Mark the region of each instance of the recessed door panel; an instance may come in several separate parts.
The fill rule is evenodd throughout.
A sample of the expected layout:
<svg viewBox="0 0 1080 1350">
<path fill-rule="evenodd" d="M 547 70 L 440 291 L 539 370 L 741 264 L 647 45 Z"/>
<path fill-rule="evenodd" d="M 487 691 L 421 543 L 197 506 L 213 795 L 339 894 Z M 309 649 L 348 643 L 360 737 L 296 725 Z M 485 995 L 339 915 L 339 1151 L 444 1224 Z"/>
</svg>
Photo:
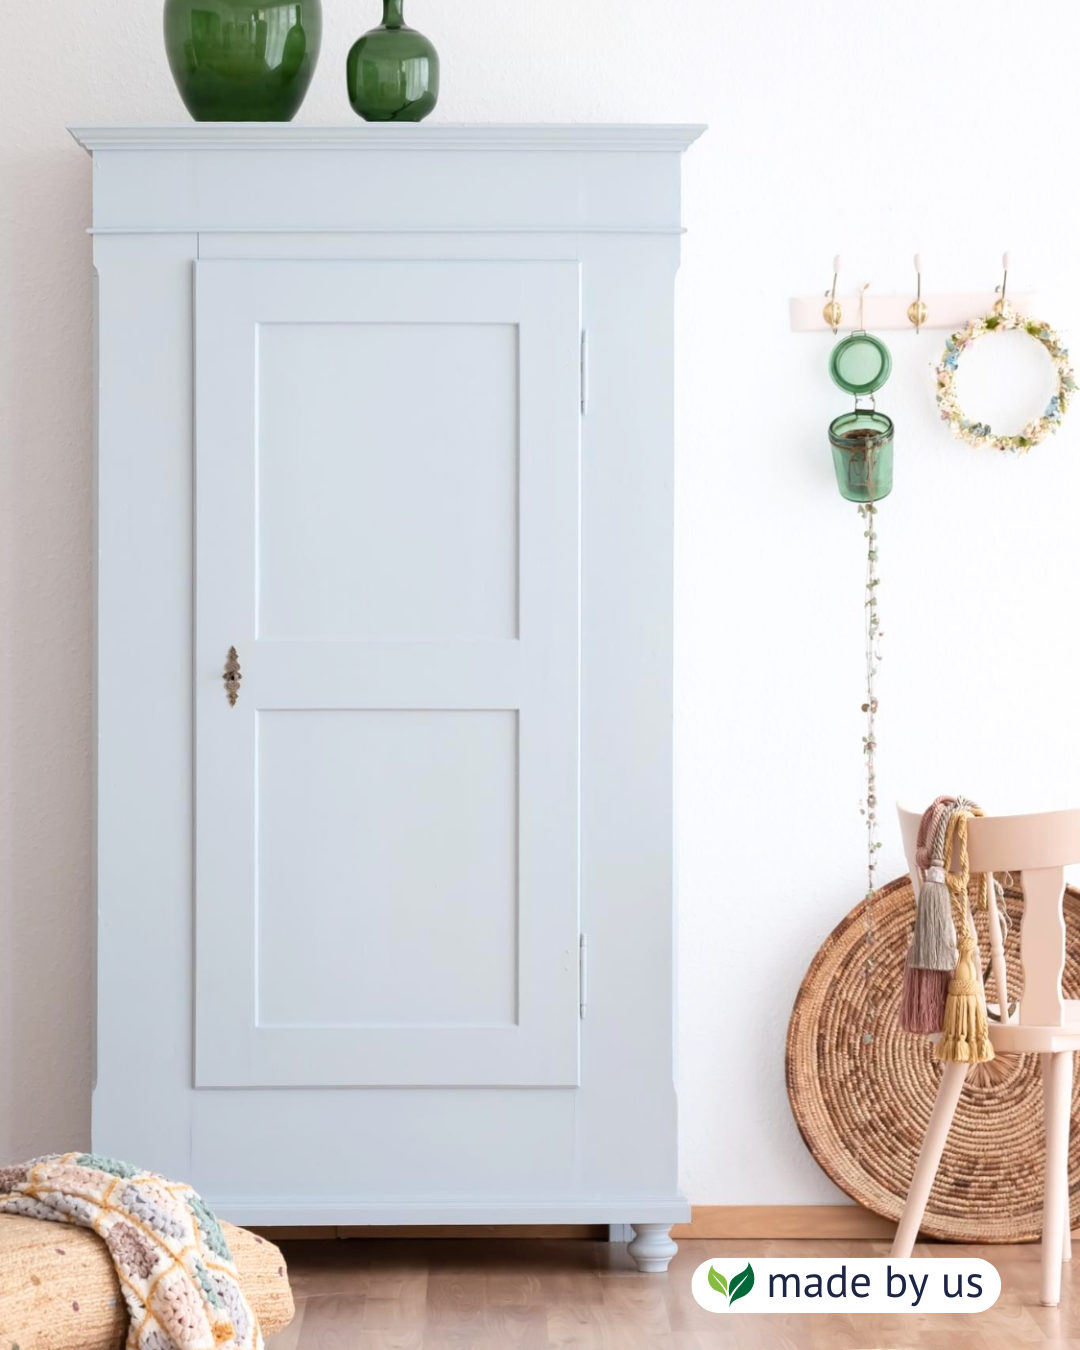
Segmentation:
<svg viewBox="0 0 1080 1350">
<path fill-rule="evenodd" d="M 511 323 L 266 323 L 259 327 L 259 638 L 268 640 L 517 637 L 518 586 L 518 483 L 517 328 Z"/>
<path fill-rule="evenodd" d="M 196 264 L 196 440 L 196 1084 L 208 1086 L 575 1084 L 578 1080 L 578 493 L 580 285 L 576 263 L 341 263 L 209 261 Z M 240 679 L 223 679 L 229 648 L 236 647 Z"/>
<path fill-rule="evenodd" d="M 474 1025 L 512 1027 L 517 1025 L 517 713 L 511 710 L 371 710 L 266 711 L 259 713 L 258 968 L 258 1022 L 260 1026 L 463 1027 Z"/>
</svg>

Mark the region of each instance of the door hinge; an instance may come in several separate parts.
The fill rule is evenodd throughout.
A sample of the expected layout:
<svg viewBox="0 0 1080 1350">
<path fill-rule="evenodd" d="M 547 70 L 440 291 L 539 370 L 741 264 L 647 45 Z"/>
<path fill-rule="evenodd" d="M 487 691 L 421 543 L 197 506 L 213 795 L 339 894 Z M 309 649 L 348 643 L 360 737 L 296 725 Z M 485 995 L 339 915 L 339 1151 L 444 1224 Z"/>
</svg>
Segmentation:
<svg viewBox="0 0 1080 1350">
<path fill-rule="evenodd" d="M 580 1019 L 584 1020 L 586 1016 L 587 1004 L 587 937 L 583 932 L 579 937 L 579 1011 Z"/>
<path fill-rule="evenodd" d="M 589 389 L 589 367 L 588 336 L 587 331 L 582 330 L 580 341 L 580 404 L 581 414 L 585 415 L 588 411 Z"/>
</svg>

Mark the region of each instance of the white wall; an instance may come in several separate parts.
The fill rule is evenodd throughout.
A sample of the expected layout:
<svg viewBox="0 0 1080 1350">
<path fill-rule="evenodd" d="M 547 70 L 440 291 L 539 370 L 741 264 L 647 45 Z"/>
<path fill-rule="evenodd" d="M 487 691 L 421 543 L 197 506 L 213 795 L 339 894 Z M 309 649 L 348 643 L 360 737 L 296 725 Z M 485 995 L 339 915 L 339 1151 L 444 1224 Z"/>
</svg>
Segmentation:
<svg viewBox="0 0 1080 1350">
<path fill-rule="evenodd" d="M 824 288 L 834 252 L 882 291 L 908 287 L 913 250 L 924 251 L 927 290 L 992 288 L 1003 247 L 1013 250 L 1015 284 L 1041 287 L 1050 321 L 1078 329 L 1080 268 L 1075 242 L 1075 67 L 1080 11 L 1070 0 L 871 4 L 863 0 L 587 0 L 489 0 L 485 5 L 409 0 L 408 17 L 437 41 L 445 66 L 439 117 L 454 120 L 707 120 L 713 129 L 688 155 L 680 319 L 678 680 L 682 974 L 680 1074 L 684 1189 L 697 1203 L 814 1202 L 836 1195 L 806 1154 L 787 1113 L 782 1048 L 791 999 L 818 943 L 861 894 L 861 525 L 834 486 L 824 428 L 848 403 L 824 372 L 830 339 L 787 333 L 787 295 Z M 184 119 L 163 58 L 159 0 L 35 0 L 6 14 L 3 69 L 4 303 L 0 306 L 4 415 L 0 580 L 0 819 L 4 833 L 0 945 L 0 1159 L 87 1143 L 90 1058 L 90 753 L 91 519 L 89 162 L 64 133 L 65 122 Z M 994 808 L 1076 803 L 1080 561 L 1073 506 L 1080 483 L 1080 409 L 1062 434 L 1020 462 L 959 446 L 935 421 L 928 368 L 941 334 L 893 334 L 894 376 L 878 402 L 897 422 L 896 491 L 880 512 L 886 659 L 880 684 L 880 798 L 922 800 L 959 788 Z M 302 121 L 346 121 L 343 58 L 356 33 L 376 21 L 377 1 L 326 0 L 326 42 Z M 152 1010 L 133 1010 L 133 1046 L 152 1031 Z M 903 870 L 891 827 L 881 877 Z M 987 379 L 975 411 L 993 416 Z"/>
</svg>

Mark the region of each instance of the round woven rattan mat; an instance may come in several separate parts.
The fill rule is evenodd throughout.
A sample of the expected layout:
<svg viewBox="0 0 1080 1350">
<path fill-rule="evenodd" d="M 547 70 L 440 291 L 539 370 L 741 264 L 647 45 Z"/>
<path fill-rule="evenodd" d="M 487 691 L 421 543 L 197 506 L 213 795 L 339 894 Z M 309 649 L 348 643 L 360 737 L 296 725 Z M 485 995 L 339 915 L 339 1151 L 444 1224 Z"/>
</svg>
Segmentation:
<svg viewBox="0 0 1080 1350">
<path fill-rule="evenodd" d="M 787 1089 L 795 1119 L 810 1152 L 829 1177 L 849 1196 L 882 1217 L 899 1219 L 941 1077 L 928 1040 L 899 1030 L 897 1019 L 904 963 L 913 927 L 914 905 L 910 880 L 904 876 L 880 888 L 873 902 L 873 972 L 866 978 L 865 900 L 855 907 L 832 932 L 813 961 L 796 998 L 788 1030 L 786 1066 Z M 1002 1082 L 990 1087 L 965 1084 L 921 1228 L 932 1237 L 962 1242 L 1010 1242 L 1035 1240 L 1041 1232 L 1044 1162 L 1044 1130 L 1039 1056 L 1017 1056 Z M 1068 936 L 1063 983 L 1065 998 L 1080 998 L 1080 892 L 1069 887 L 1063 899 Z M 1005 952 L 1010 1000 L 1023 993 L 1018 946 L 1023 892 L 1012 887 L 1005 892 L 1010 923 Z M 1080 1220 L 1080 1130 L 1072 1130 L 1069 1165 L 1072 1223 Z M 875 1033 L 871 1044 L 863 1044 L 870 995 L 875 1002 Z M 989 950 L 984 914 L 975 915 L 984 960 Z M 1080 1071 L 1073 1078 L 1073 1115 L 1078 1114 Z"/>
</svg>

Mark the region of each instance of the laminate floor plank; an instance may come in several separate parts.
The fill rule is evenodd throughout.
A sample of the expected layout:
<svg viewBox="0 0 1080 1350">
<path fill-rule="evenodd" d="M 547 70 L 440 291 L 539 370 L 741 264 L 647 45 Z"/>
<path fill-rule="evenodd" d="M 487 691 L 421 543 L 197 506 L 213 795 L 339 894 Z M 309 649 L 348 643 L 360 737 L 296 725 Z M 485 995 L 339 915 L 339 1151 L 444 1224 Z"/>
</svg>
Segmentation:
<svg viewBox="0 0 1080 1350">
<path fill-rule="evenodd" d="M 372 1255 L 366 1244 L 357 1244 L 331 1239 L 326 1241 L 306 1240 L 281 1244 L 287 1260 L 289 1280 L 295 1300 L 333 1294 L 365 1294 Z"/>
<path fill-rule="evenodd" d="M 424 1350 L 424 1333 L 422 1329 L 407 1329 L 399 1331 L 385 1330 L 365 1330 L 361 1328 L 356 1344 L 357 1350 Z M 271 1350 L 277 1350 L 275 1342 Z"/>
<path fill-rule="evenodd" d="M 265 1344 L 273 1350 L 300 1350 L 302 1331 L 306 1306 L 306 1302 L 296 1297 L 294 1290 L 295 1309 L 294 1316 L 289 1326 L 277 1335 L 269 1339 Z"/>
<path fill-rule="evenodd" d="M 547 1331 L 550 1350 L 673 1350 L 671 1331 L 666 1327 L 657 1327 L 655 1323 L 635 1325 L 613 1315 L 605 1305 L 564 1305 L 547 1308 Z"/>
<path fill-rule="evenodd" d="M 326 1295 L 303 1301 L 302 1307 L 302 1321 L 297 1350 L 354 1350 L 363 1324 L 366 1296 Z M 272 1348 L 277 1350 L 276 1337 Z"/>
<path fill-rule="evenodd" d="M 977 1256 L 989 1260 L 1001 1273 L 1002 1293 L 995 1307 L 976 1317 L 942 1314 L 835 1314 L 755 1316 L 707 1313 L 690 1294 L 690 1275 L 705 1259 L 887 1256 L 887 1241 L 683 1241 L 667 1275 L 639 1275 L 624 1246 L 587 1239 L 471 1240 L 433 1239 L 314 1240 L 283 1243 L 298 1312 L 291 1326 L 268 1343 L 268 1350 L 1080 1350 L 1080 1261 L 1064 1268 L 1061 1306 L 1050 1310 L 1039 1305 L 1039 1244 L 1015 1246 L 919 1244 L 916 1256 Z"/>
<path fill-rule="evenodd" d="M 426 1297 L 366 1299 L 361 1323 L 364 1330 L 401 1333 L 418 1328 L 422 1330 L 428 1326 L 429 1320 L 428 1307 Z M 312 1350 L 305 1345 L 299 1350 Z"/>
<path fill-rule="evenodd" d="M 438 1331 L 453 1331 L 484 1326 L 486 1311 L 486 1279 L 482 1272 L 463 1276 L 434 1271 L 429 1274 L 427 1286 L 427 1313 L 428 1325 Z"/>
<path fill-rule="evenodd" d="M 546 1271 L 539 1277 L 545 1303 L 549 1306 L 577 1306 L 600 1305 L 604 1303 L 603 1283 L 599 1272 L 572 1269 L 564 1272 Z"/>
<path fill-rule="evenodd" d="M 488 1304 L 493 1307 L 510 1306 L 520 1307 L 541 1306 L 545 1305 L 544 1276 L 526 1269 L 518 1271 L 495 1271 L 486 1276 L 486 1296 Z"/>
</svg>

